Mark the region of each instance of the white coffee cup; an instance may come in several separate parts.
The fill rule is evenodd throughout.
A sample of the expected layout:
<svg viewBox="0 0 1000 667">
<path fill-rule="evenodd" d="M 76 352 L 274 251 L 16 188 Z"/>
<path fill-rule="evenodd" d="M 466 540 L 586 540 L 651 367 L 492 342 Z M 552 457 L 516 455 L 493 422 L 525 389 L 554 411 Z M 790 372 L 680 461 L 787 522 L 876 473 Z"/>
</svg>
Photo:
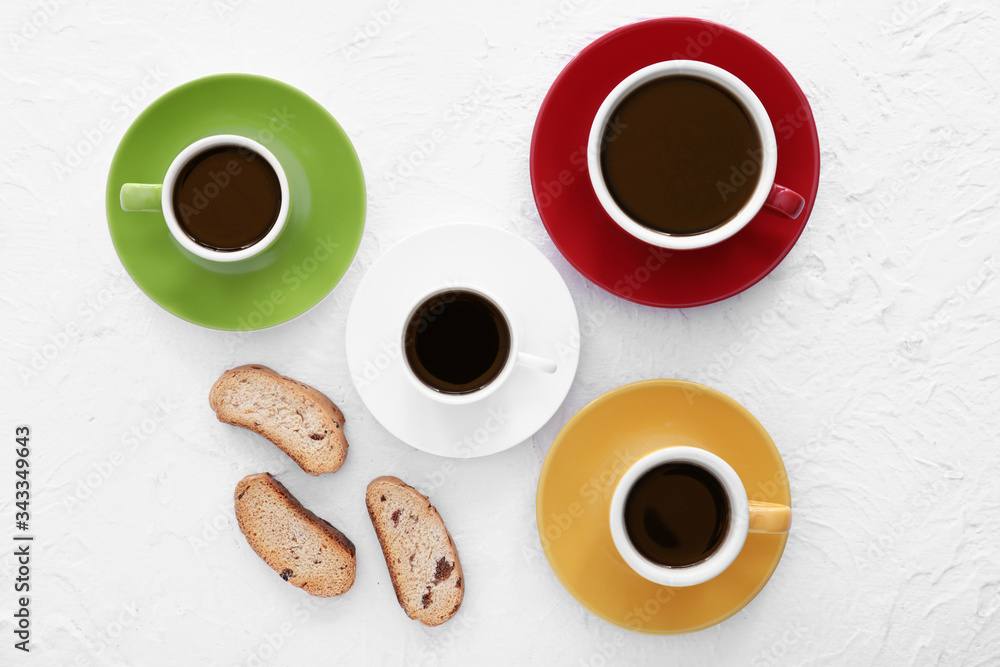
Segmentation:
<svg viewBox="0 0 1000 667">
<path fill-rule="evenodd" d="M 233 262 L 249 258 L 262 252 L 278 238 L 287 220 L 290 203 L 290 196 L 287 178 L 284 170 L 273 154 L 257 141 L 238 135 L 213 135 L 194 142 L 181 151 L 170 164 L 161 184 L 147 184 L 127 183 L 122 186 L 120 193 L 121 207 L 126 211 L 161 211 L 169 231 L 181 247 L 198 257 L 217 262 Z M 280 202 L 277 218 L 267 234 L 256 243 L 248 247 L 233 251 L 216 250 L 199 244 L 187 235 L 182 228 L 173 205 L 173 194 L 178 176 L 191 159 L 208 150 L 225 146 L 234 146 L 254 152 L 266 160 L 276 175 L 280 189 Z"/>
<path fill-rule="evenodd" d="M 440 403 L 451 405 L 463 405 L 481 401 L 496 392 L 506 383 L 517 366 L 522 366 L 544 374 L 553 374 L 559 366 L 556 361 L 526 353 L 520 350 L 520 322 L 514 315 L 497 297 L 482 287 L 469 284 L 451 284 L 428 291 L 416 299 L 400 324 L 401 337 L 400 342 L 405 373 L 415 388 L 424 395 Z M 466 291 L 471 292 L 485 299 L 494 305 L 506 322 L 510 338 L 509 350 L 504 366 L 491 382 L 480 388 L 467 393 L 450 393 L 438 390 L 424 383 L 416 374 L 407 359 L 406 350 L 406 339 L 408 324 L 421 306 L 435 296 L 453 291 Z"/>
<path fill-rule="evenodd" d="M 655 451 L 641 458 L 628 468 L 615 487 L 610 504 L 609 523 L 614 544 L 620 555 L 635 572 L 648 580 L 661 585 L 680 587 L 701 584 L 718 576 L 730 567 L 740 553 L 749 533 L 787 533 L 791 522 L 791 509 L 785 505 L 749 501 L 742 480 L 733 468 L 717 455 L 701 448 L 686 446 L 674 446 Z M 628 535 L 625 522 L 625 505 L 632 488 L 641 477 L 654 468 L 668 463 L 687 463 L 700 467 L 718 480 L 724 491 L 729 505 L 729 520 L 726 532 L 715 549 L 706 559 L 691 565 L 674 567 L 658 564 L 648 559 L 636 549 Z"/>
<path fill-rule="evenodd" d="M 778 156 L 775 134 L 766 110 L 752 90 L 741 80 L 726 70 L 703 62 L 690 60 L 671 60 L 654 64 L 638 70 L 621 81 L 604 100 L 596 113 L 589 135 L 587 153 L 589 175 L 594 192 L 605 211 L 625 231 L 644 242 L 660 247 L 678 250 L 703 248 L 722 242 L 739 232 L 764 208 L 788 218 L 797 218 L 804 206 L 804 199 L 794 191 L 774 183 Z M 728 92 L 750 116 L 759 133 L 761 152 L 759 163 L 753 166 L 760 171 L 757 185 L 749 199 L 734 216 L 714 229 L 695 235 L 674 235 L 655 230 L 636 221 L 618 206 L 609 190 L 602 173 L 601 152 L 605 129 L 618 105 L 637 88 L 656 79 L 674 76 L 692 77 L 707 81 Z"/>
</svg>

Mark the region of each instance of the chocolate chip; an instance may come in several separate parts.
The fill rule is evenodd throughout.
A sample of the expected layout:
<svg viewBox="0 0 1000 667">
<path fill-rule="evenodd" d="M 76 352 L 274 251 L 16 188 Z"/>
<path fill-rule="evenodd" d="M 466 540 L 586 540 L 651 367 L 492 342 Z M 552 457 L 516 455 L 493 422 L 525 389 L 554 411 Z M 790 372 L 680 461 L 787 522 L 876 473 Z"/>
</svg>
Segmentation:
<svg viewBox="0 0 1000 667">
<path fill-rule="evenodd" d="M 431 605 L 432 594 L 429 592 L 423 595 L 422 600 L 423 608 L 425 609 Z"/>
<path fill-rule="evenodd" d="M 290 569 L 284 569 L 281 573 L 281 575 L 282 579 L 286 581 L 291 577 L 295 576 L 294 575 L 293 571 Z"/>
<path fill-rule="evenodd" d="M 314 440 L 322 440 L 324 437 L 324 435 L 316 433 L 312 433 L 309 437 Z"/>
<path fill-rule="evenodd" d="M 380 501 L 381 502 L 385 502 L 386 500 L 386 496 L 382 495 Z"/>
<path fill-rule="evenodd" d="M 262 366 L 256 365 L 252 366 L 253 369 L 262 369 Z"/>
<path fill-rule="evenodd" d="M 335 428 L 339 428 L 340 426 L 341 425 L 337 422 L 335 421 L 333 422 L 332 422 Z"/>
<path fill-rule="evenodd" d="M 434 576 L 435 581 L 438 582 L 443 581 L 448 578 L 454 569 L 454 564 L 447 561 L 445 557 L 442 557 L 437 561 Z"/>
<path fill-rule="evenodd" d="M 398 525 L 400 514 L 401 516 L 401 509 L 396 509 L 391 516 L 392 521 L 394 526 Z"/>
<path fill-rule="evenodd" d="M 461 588 L 462 586 L 462 579 L 463 578 L 459 577 L 456 582 L 455 588 Z"/>
<path fill-rule="evenodd" d="M 237 498 L 238 500 L 243 498 L 246 492 L 246 490 L 243 491 L 243 492 L 239 494 L 238 498 Z"/>
</svg>

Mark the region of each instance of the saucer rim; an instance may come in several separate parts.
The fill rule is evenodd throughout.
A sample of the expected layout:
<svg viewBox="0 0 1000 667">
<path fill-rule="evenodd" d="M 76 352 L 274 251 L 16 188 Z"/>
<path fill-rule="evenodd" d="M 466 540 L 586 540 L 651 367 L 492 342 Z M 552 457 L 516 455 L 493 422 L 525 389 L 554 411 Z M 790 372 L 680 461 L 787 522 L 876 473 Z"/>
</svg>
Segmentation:
<svg viewBox="0 0 1000 667">
<path fill-rule="evenodd" d="M 575 423 L 603 407 L 604 403 L 623 393 L 628 393 L 645 388 L 668 387 L 689 388 L 709 395 L 745 417 L 763 436 L 761 442 L 767 445 L 775 461 L 785 473 L 781 486 L 788 496 L 788 506 L 793 507 L 790 486 L 783 458 L 769 433 L 755 416 L 743 405 L 720 390 L 693 381 L 674 378 L 651 378 L 621 385 L 605 392 L 591 400 L 573 415 L 560 430 L 549 449 L 541 468 L 536 489 L 535 504 L 536 532 L 548 565 L 562 587 L 579 604 L 590 613 L 610 624 L 632 632 L 656 636 L 690 634 L 716 625 L 730 618 L 750 604 L 770 581 L 782 558 L 787 544 L 788 533 L 774 536 L 778 544 L 766 572 L 762 571 L 760 580 L 744 600 L 712 619 L 698 626 L 679 629 L 658 630 L 627 625 L 623 620 L 613 618 L 578 595 L 578 586 L 572 585 L 558 565 L 554 562 L 546 543 L 543 526 L 549 525 L 542 516 L 543 505 L 540 501 L 547 478 L 553 474 L 553 452 L 564 442 Z M 638 573 L 632 572 L 636 581 L 646 581 Z M 742 553 L 734 560 L 734 564 L 742 558 Z M 609 531 L 607 538 L 608 542 L 613 542 Z M 699 586 L 712 585 L 711 580 Z M 723 458 L 732 467 L 733 462 Z M 675 588 L 667 585 L 660 588 Z"/>
<path fill-rule="evenodd" d="M 271 329 L 287 324 L 304 316 L 325 301 L 355 265 L 367 225 L 368 207 L 368 189 L 363 166 L 356 148 L 348 133 L 327 108 L 315 98 L 304 91 L 282 80 L 264 75 L 246 72 L 218 72 L 189 79 L 171 88 L 155 98 L 134 117 L 118 141 L 105 173 L 104 227 L 121 266 L 142 293 L 161 309 L 187 323 L 210 330 L 240 334 Z M 136 126 L 148 115 L 156 112 L 156 107 L 165 100 L 207 83 L 220 80 L 227 81 L 239 81 L 251 85 L 270 85 L 286 94 L 299 95 L 311 105 L 335 131 L 342 135 L 358 177 L 356 196 L 360 198 L 357 225 L 357 238 L 353 248 L 349 248 L 350 258 L 341 273 L 311 305 L 301 309 L 289 309 L 289 315 L 279 321 L 243 328 L 224 326 L 199 320 L 176 311 L 175 307 L 165 305 L 139 282 L 129 268 L 123 255 L 129 253 L 121 247 L 112 229 L 111 216 L 118 199 L 118 193 L 113 191 L 112 175 L 121 157 L 122 146 L 137 132 Z M 270 248 L 288 242 L 287 234 L 290 213 L 285 227 L 271 243 Z M 275 269 L 269 265 L 240 272 L 252 274 Z M 171 246 L 172 252 L 181 253 L 180 246 Z M 288 148 L 297 155 L 301 150 Z"/>
<path fill-rule="evenodd" d="M 433 450 L 412 441 L 384 423 L 367 403 L 372 398 L 358 387 L 352 361 L 359 353 L 352 348 L 350 329 L 356 325 L 355 310 L 361 308 L 357 295 L 363 285 L 359 284 L 348 311 L 345 338 L 346 353 L 352 384 L 368 410 L 379 424 L 395 438 L 408 446 L 425 453 L 449 459 L 478 459 L 503 452 L 529 441 L 562 407 L 576 378 L 579 367 L 580 347 L 576 346 L 571 349 L 571 358 L 565 362 L 572 365 L 566 373 L 565 387 L 558 401 L 554 401 L 551 408 L 538 411 L 539 417 L 527 416 L 521 423 L 529 422 L 535 424 L 524 437 L 484 449 L 469 456 Z M 534 245 L 521 236 L 501 226 L 478 222 L 452 221 L 434 225 L 411 233 L 394 243 L 368 266 L 362 279 L 362 284 L 371 276 L 377 263 L 382 262 L 388 254 L 399 246 L 425 234 L 443 234 L 446 229 L 460 227 L 472 232 L 503 235 L 536 257 L 541 268 L 543 261 L 551 270 L 552 276 L 558 278 L 560 287 L 567 297 L 566 304 L 571 310 L 572 320 L 565 323 L 573 330 L 579 330 L 579 314 L 572 292 L 553 263 Z M 466 412 L 470 414 L 488 414 L 497 396 L 466 404 L 445 405 L 423 395 L 410 385 L 408 393 L 412 400 L 420 400 L 422 405 L 432 406 L 443 411 Z M 392 369 L 400 370 L 398 380 L 405 381 L 405 369 L 401 368 L 404 362 L 401 358 L 395 358 L 382 372 Z M 379 342 L 393 340 L 392 335 L 384 335 Z M 503 441 L 502 437 L 492 435 L 491 442 Z M 434 268 L 436 273 L 446 273 L 447 269 Z M 518 376 L 513 372 L 509 381 Z M 376 382 L 384 379 L 381 374 Z M 510 300 L 504 297 L 504 304 Z M 514 414 L 522 412 L 517 409 Z"/>
<path fill-rule="evenodd" d="M 550 85 L 539 107 L 532 132 L 529 151 L 529 177 L 531 184 L 533 202 L 547 234 L 561 254 L 574 268 L 590 282 L 618 298 L 649 307 L 676 309 L 708 305 L 729 299 L 751 288 L 769 275 L 781 264 L 798 242 L 811 216 L 817 197 L 820 178 L 821 158 L 817 124 L 807 97 L 787 67 L 770 51 L 758 42 L 744 33 L 712 20 L 685 16 L 646 19 L 621 26 L 602 35 L 587 44 L 566 63 Z M 685 300 L 671 299 L 645 299 L 634 293 L 626 295 L 615 290 L 613 285 L 607 285 L 593 277 L 577 254 L 567 252 L 557 236 L 553 234 L 543 212 L 544 208 L 540 202 L 540 187 L 536 186 L 537 176 L 536 157 L 541 120 L 552 101 L 554 92 L 576 67 L 584 54 L 608 41 L 634 31 L 669 25 L 687 25 L 693 29 L 712 26 L 743 39 L 753 48 L 759 49 L 770 60 L 772 65 L 802 101 L 801 106 L 808 115 L 809 137 L 814 158 L 811 167 L 814 176 L 809 193 L 798 191 L 806 201 L 798 218 L 788 224 L 799 223 L 799 230 L 764 271 L 751 279 L 728 290 L 706 298 Z M 704 248 L 666 251 L 675 253 L 697 253 L 706 251 L 714 246 Z M 632 237 L 634 241 L 654 250 L 666 250 Z M 684 59 L 715 64 L 697 57 L 685 57 Z M 759 215 L 766 212 L 762 209 L 745 227 L 752 225 Z M 732 238 L 739 238 L 739 233 L 721 243 L 732 242 Z M 618 224 L 607 215 L 609 224 Z M 590 178 L 588 168 L 587 183 Z"/>
</svg>

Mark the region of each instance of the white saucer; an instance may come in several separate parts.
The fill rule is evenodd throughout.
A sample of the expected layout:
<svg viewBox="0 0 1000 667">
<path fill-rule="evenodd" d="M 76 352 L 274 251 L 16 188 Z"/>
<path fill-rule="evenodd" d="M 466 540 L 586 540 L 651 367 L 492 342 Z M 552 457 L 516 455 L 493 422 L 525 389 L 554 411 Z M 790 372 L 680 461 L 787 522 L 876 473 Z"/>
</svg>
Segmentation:
<svg viewBox="0 0 1000 667">
<path fill-rule="evenodd" d="M 407 237 L 389 250 L 370 267 L 354 296 L 348 317 L 346 335 L 347 357 L 352 379 L 365 404 L 381 424 L 396 437 L 419 450 L 442 456 L 471 458 L 500 452 L 526 440 L 549 420 L 565 399 L 576 373 L 579 356 L 578 316 L 570 293 L 558 272 L 539 251 L 521 238 L 498 228 L 476 224 L 459 223 L 439 226 Z M 408 376 L 400 344 L 402 327 L 417 299 L 437 287 L 468 283 L 482 285 L 511 311 L 520 329 L 520 351 L 557 361 L 557 371 L 548 375 L 523 366 L 516 366 L 507 381 L 492 394 L 470 405 L 444 405 L 421 393 Z"/>
</svg>

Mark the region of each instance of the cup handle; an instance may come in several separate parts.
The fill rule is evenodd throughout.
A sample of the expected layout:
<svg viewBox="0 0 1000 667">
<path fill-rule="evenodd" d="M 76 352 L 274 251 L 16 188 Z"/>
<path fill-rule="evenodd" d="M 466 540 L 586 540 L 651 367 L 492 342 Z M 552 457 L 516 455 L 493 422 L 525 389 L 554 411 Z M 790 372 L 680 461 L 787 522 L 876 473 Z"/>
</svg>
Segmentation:
<svg viewBox="0 0 1000 667">
<path fill-rule="evenodd" d="M 555 372 L 558 367 L 556 362 L 551 360 L 520 352 L 517 354 L 517 363 L 519 364 L 547 374 L 551 374 Z"/>
<path fill-rule="evenodd" d="M 162 210 L 162 184 L 147 184 L 125 183 L 120 190 L 120 201 L 123 211 L 152 212 Z"/>
<path fill-rule="evenodd" d="M 748 533 L 786 533 L 790 530 L 792 512 L 790 507 L 778 504 L 754 501 L 749 501 L 750 516 Z"/>
<path fill-rule="evenodd" d="M 784 187 L 777 184 L 773 184 L 769 194 L 763 206 L 772 212 L 794 220 L 804 209 L 805 202 L 804 198 L 800 195 L 792 190 Z"/>
</svg>

